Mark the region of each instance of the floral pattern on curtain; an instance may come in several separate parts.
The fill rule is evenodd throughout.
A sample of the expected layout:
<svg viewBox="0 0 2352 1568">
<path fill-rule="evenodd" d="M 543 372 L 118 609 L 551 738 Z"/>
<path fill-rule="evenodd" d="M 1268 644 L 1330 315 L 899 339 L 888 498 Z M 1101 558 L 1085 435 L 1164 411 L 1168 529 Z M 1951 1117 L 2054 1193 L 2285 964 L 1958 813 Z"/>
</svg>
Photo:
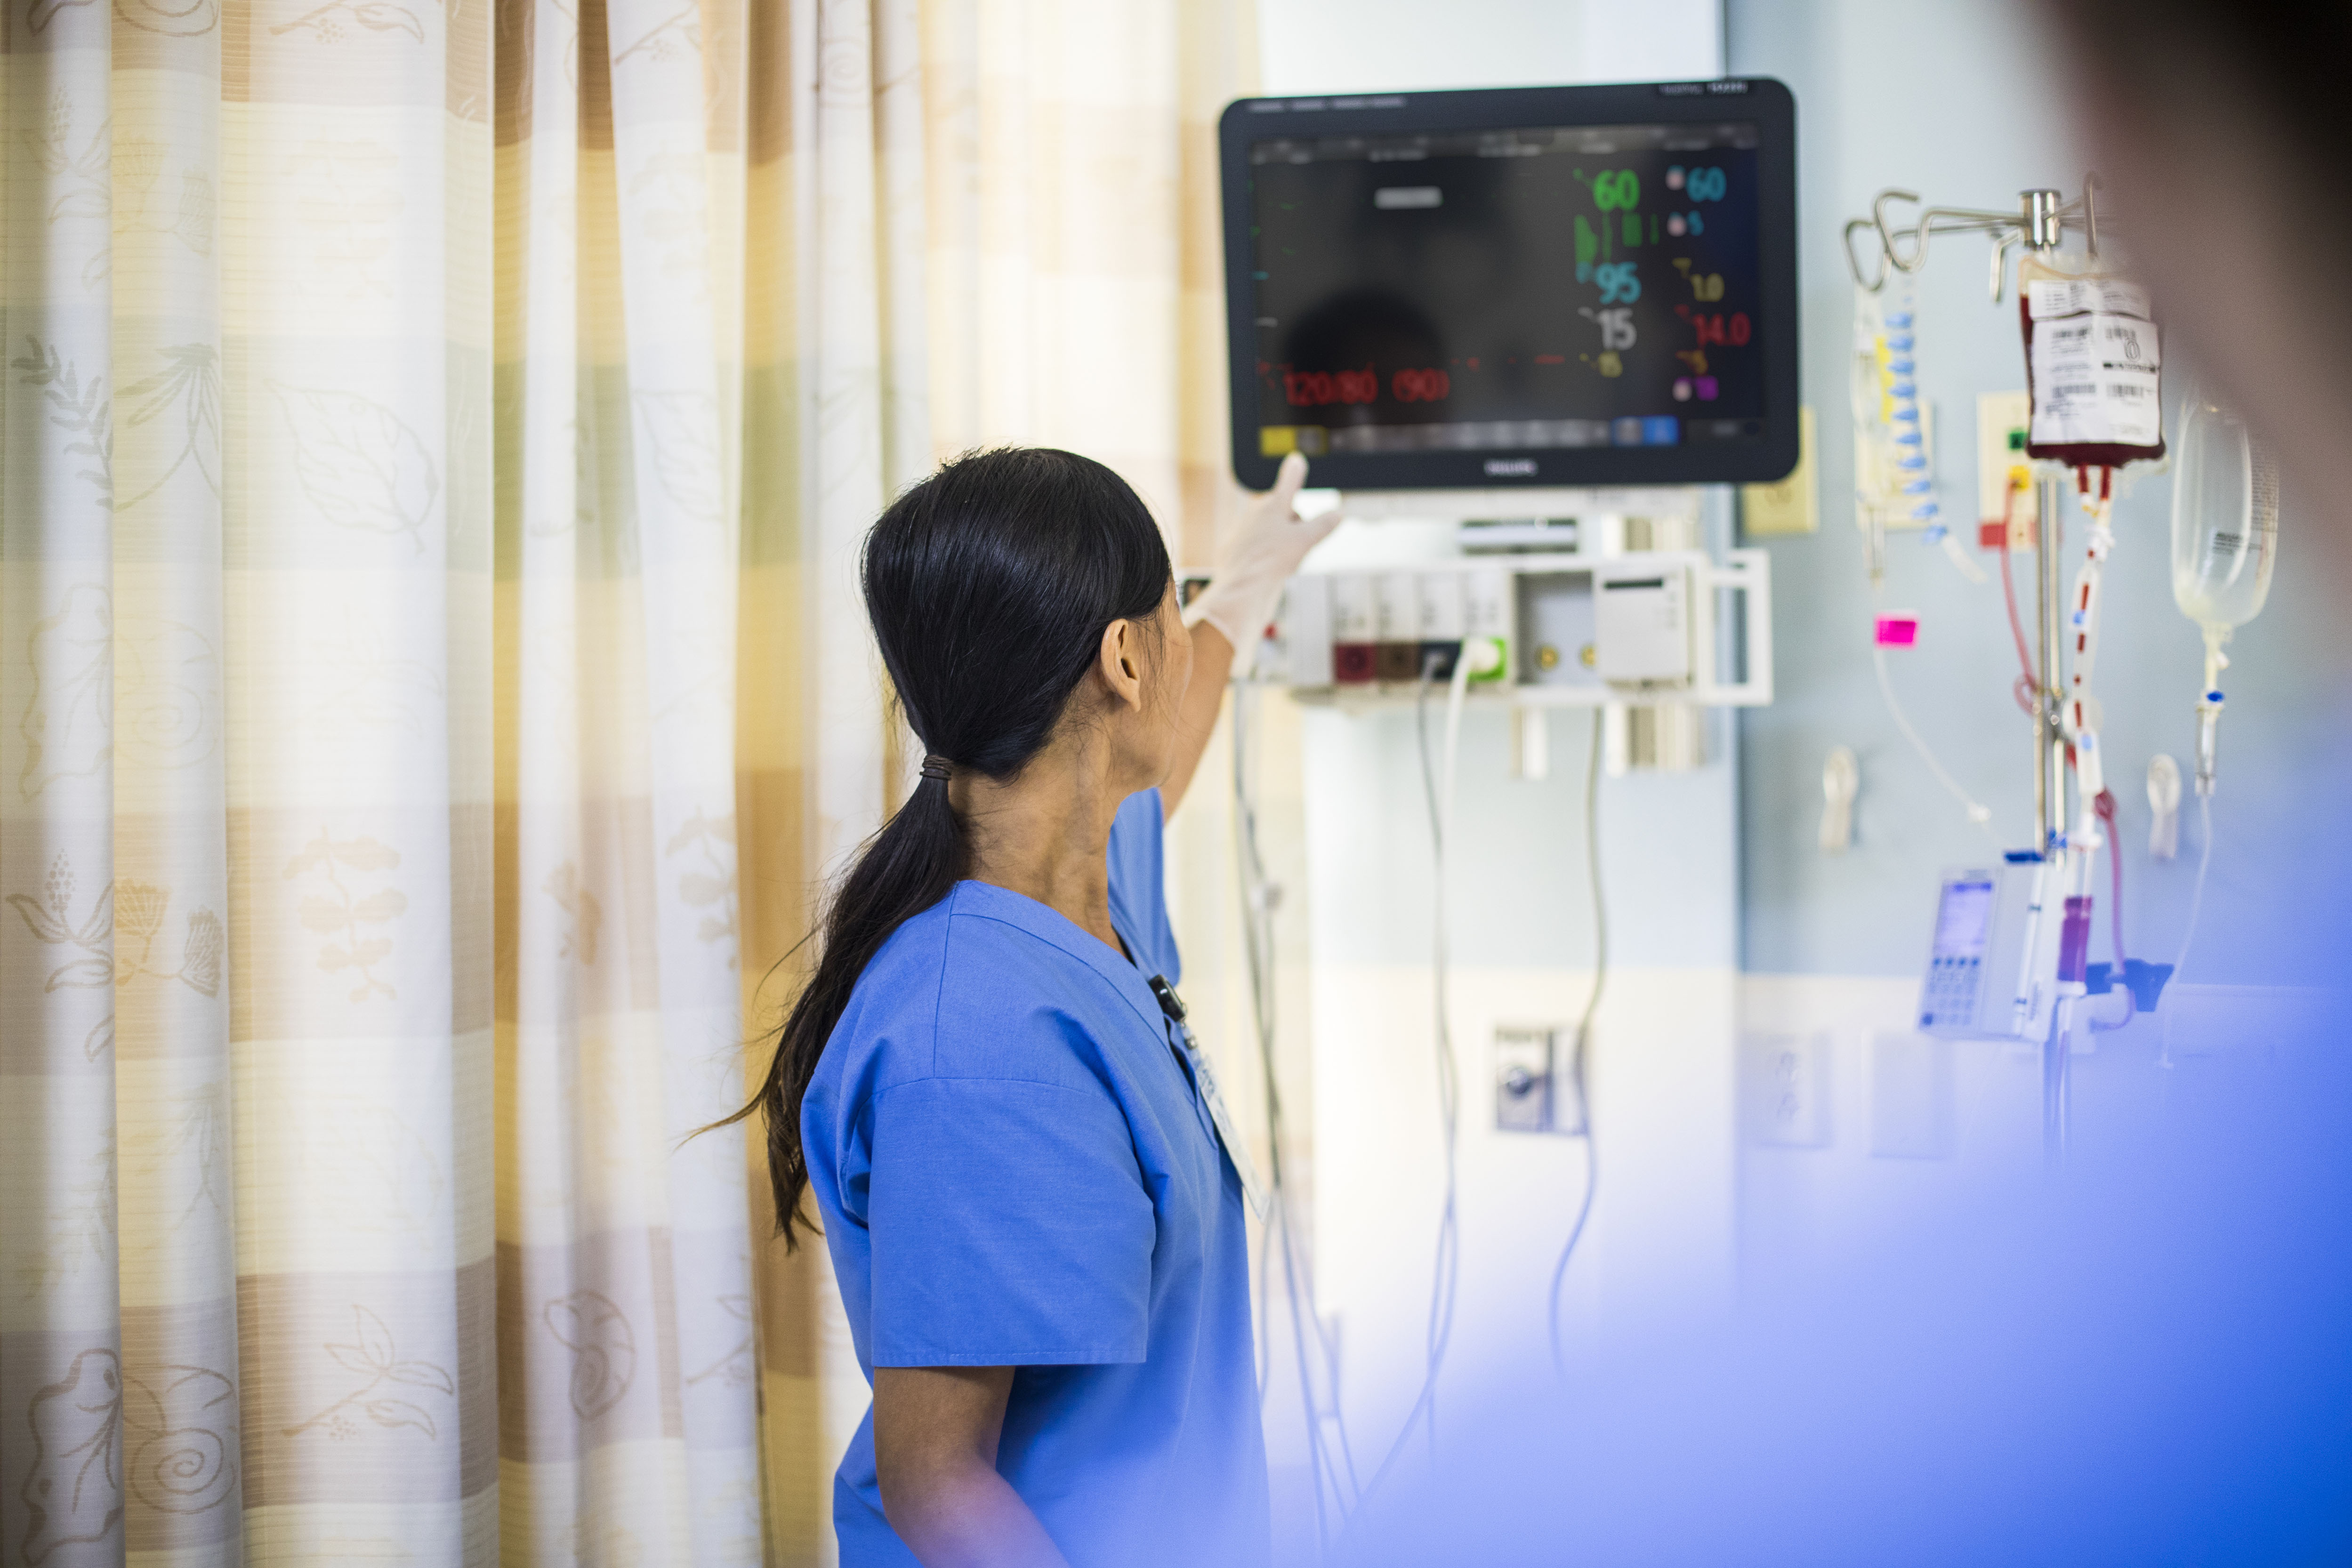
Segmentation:
<svg viewBox="0 0 2352 1568">
<path fill-rule="evenodd" d="M 943 452 L 997 440 L 1053 440 L 1102 455 L 1134 477 L 1200 561 L 1223 503 L 1216 304 L 1212 120 L 1249 36 L 1245 6 L 940 0 L 0 0 L 0 1563 L 698 1563 L 830 1561 L 830 1473 L 866 1402 L 822 1249 L 775 1247 L 757 1142 L 735 1129 L 688 1140 L 756 1079 L 822 882 L 900 796 L 909 763 L 855 590 L 856 546 L 880 506 Z"/>
<path fill-rule="evenodd" d="M 0 516 L 0 1067 L 6 1203 L 0 1222 L 0 1562 L 67 1565 L 168 1552 L 173 1562 L 488 1558 L 496 1511 L 490 1187 L 488 275 L 489 148 L 487 16 L 416 1 L 224 7 L 214 0 L 10 0 L 5 10 L 5 505 Z"/>
<path fill-rule="evenodd" d="M 751 1255 L 741 1129 L 690 1135 L 740 1103 L 741 923 L 735 776 L 735 620 L 740 529 L 747 7 L 743 0 L 501 0 L 498 15 L 499 831 L 498 1375 L 503 1553 L 509 1563 L 751 1563 L 761 1552 Z"/>
<path fill-rule="evenodd" d="M 168 1552 L 175 1563 L 752 1562 L 761 1552 L 751 1228 L 740 1131 L 678 1140 L 739 1101 L 742 956 L 735 820 L 747 7 L 352 0 L 6 0 L 0 579 L 0 1563 L 83 1564 Z"/>
</svg>

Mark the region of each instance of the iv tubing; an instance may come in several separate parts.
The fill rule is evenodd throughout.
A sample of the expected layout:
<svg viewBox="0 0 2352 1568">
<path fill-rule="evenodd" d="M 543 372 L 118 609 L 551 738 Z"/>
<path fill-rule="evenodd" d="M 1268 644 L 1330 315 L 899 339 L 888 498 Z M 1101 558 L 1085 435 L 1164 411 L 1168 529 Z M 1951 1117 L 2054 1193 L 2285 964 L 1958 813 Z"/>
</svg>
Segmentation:
<svg viewBox="0 0 2352 1568">
<path fill-rule="evenodd" d="M 2173 980 L 2177 982 L 2184 970 L 2198 925 L 2212 847 L 2210 795 L 2201 795 L 2198 798 L 2203 843 L 2200 850 L 2188 925 L 2174 966 Z"/>
<path fill-rule="evenodd" d="M 1884 648 L 1874 646 L 1873 654 L 1878 683 L 1889 712 L 1902 734 L 1945 789 L 1962 804 L 1970 821 L 1979 827 L 1998 846 L 1999 839 L 1990 825 L 1990 810 L 1975 801 L 1946 770 L 1911 725 L 1893 688 Z"/>
<path fill-rule="evenodd" d="M 2021 488 L 2013 483 L 2010 486 L 2004 507 L 2000 546 L 2001 580 L 2008 620 L 2020 662 L 2021 676 L 2012 690 L 2022 710 L 2031 715 L 2035 711 L 2036 683 L 2033 673 L 2033 660 L 2024 631 L 2011 573 L 2011 549 L 2010 540 L 2016 498 Z"/>
</svg>

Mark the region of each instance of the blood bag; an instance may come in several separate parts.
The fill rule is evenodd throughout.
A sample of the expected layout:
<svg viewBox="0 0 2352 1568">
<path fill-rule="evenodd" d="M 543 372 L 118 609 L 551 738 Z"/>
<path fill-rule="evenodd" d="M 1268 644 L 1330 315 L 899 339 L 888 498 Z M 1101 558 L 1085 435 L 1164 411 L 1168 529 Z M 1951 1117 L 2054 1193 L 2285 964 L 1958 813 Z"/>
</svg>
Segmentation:
<svg viewBox="0 0 2352 1568">
<path fill-rule="evenodd" d="M 2279 491 L 2276 465 L 2252 439 L 2242 419 L 2202 389 L 2192 387 L 2179 418 L 2171 524 L 2173 591 L 2181 612 L 2206 629 L 2231 629 L 2252 620 L 2264 604 L 2274 564 Z"/>
<path fill-rule="evenodd" d="M 2160 410 L 2160 345 L 2147 290 L 2112 275 L 2065 272 L 2031 255 L 2020 263 L 2019 291 L 2031 402 L 2026 452 L 2031 458 L 2053 460 L 2077 469 L 2119 467 L 2129 462 L 2160 459 L 2166 451 Z"/>
</svg>

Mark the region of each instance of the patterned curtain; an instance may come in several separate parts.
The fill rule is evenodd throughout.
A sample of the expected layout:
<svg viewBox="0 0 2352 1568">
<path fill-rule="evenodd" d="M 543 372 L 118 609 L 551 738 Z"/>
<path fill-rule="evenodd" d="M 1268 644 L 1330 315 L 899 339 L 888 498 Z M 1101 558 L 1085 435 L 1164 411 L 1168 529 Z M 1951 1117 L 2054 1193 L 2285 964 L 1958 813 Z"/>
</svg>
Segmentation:
<svg viewBox="0 0 2352 1568">
<path fill-rule="evenodd" d="M 491 1229 L 491 871 L 488 21 L 481 11 L 417 0 L 319 0 L 224 8 L 214 0 L 9 0 L 5 12 L 5 507 L 0 527 L 0 1561 L 47 1564 L 123 1562 L 126 1551 L 184 1562 L 484 1559 L 494 1547 L 498 1466 Z"/>
<path fill-rule="evenodd" d="M 497 10 L 496 356 L 498 563 L 497 1366 L 501 1537 L 509 1563 L 721 1563 L 756 1561 L 760 1536 L 751 1256 L 741 1131 L 688 1137 L 741 1101 L 735 638 L 742 494 L 748 49 L 747 0 L 503 0 Z"/>
<path fill-rule="evenodd" d="M 820 1246 L 786 1259 L 741 1130 L 685 1137 L 737 1103 L 791 987 L 815 889 L 898 798 L 908 766 L 854 588 L 856 541 L 884 501 L 943 452 L 1000 439 L 1059 441 L 1115 461 L 1202 562 L 1224 505 L 1212 118 L 1247 76 L 1247 5 L 1015 0 L 0 0 L 0 1564 L 282 1563 L 793 1563 L 830 1561 L 830 1472 L 866 1400 Z"/>
<path fill-rule="evenodd" d="M 0 407 L 0 1564 L 179 1562 L 747 1563 L 815 1560 L 838 1427 L 817 1385 L 831 1281 L 775 1264 L 743 1134 L 684 1135 L 740 1101 L 745 998 L 771 1009 L 790 976 L 760 985 L 804 925 L 811 880 L 877 821 L 896 759 L 846 572 L 857 531 L 920 457 L 920 127 L 911 8 L 708 0 L 5 0 L 5 373 Z M 773 1466 L 758 1464 L 763 1349 Z"/>
</svg>

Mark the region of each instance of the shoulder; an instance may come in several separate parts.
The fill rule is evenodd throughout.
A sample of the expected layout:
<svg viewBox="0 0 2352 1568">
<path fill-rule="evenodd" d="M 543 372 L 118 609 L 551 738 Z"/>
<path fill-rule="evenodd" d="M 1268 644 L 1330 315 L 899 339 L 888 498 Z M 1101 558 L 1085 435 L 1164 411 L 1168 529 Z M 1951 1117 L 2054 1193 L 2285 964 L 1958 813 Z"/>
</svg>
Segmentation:
<svg viewBox="0 0 2352 1568">
<path fill-rule="evenodd" d="M 988 888 L 963 883 L 939 904 L 902 925 L 866 967 L 825 1051 L 855 1097 L 877 1094 L 901 1084 L 927 1079 L 994 1079 L 1092 1091 L 1104 1086 L 1097 1040 L 1128 1005 L 1091 966 L 1061 946 L 993 913 Z"/>
</svg>

